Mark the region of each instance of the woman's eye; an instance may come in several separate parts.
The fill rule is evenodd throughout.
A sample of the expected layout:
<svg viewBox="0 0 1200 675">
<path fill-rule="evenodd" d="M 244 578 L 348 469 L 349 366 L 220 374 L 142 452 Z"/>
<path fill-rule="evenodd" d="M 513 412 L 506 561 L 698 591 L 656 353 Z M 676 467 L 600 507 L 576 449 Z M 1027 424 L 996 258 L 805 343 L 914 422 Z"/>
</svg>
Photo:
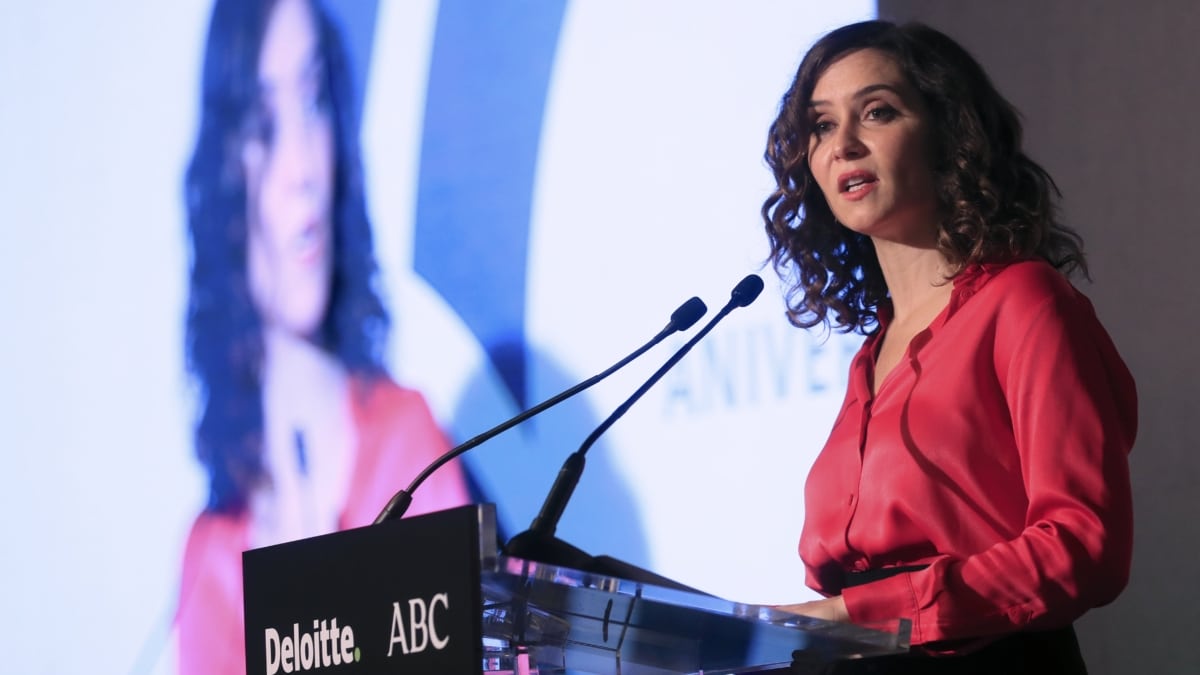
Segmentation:
<svg viewBox="0 0 1200 675">
<path fill-rule="evenodd" d="M 866 114 L 866 117 L 871 120 L 880 121 L 889 121 L 893 119 L 897 116 L 897 111 L 890 106 L 882 105 L 869 109 Z"/>
<path fill-rule="evenodd" d="M 260 143 L 269 148 L 273 145 L 275 134 L 275 125 L 274 120 L 270 113 L 259 107 L 259 109 L 252 111 L 248 116 L 245 123 L 245 131 L 248 137 Z"/>
<path fill-rule="evenodd" d="M 302 109 L 309 119 L 323 117 L 330 111 L 328 84 L 325 70 L 322 62 L 316 60 L 305 74 L 301 91 L 301 99 Z"/>
<path fill-rule="evenodd" d="M 313 86 L 304 92 L 301 102 L 305 115 L 311 119 L 316 118 L 323 117 L 327 111 L 327 98 L 321 88 L 317 86 Z"/>
<path fill-rule="evenodd" d="M 824 120 L 818 120 L 812 124 L 812 133 L 819 136 L 829 132 L 833 127 L 832 121 Z"/>
</svg>

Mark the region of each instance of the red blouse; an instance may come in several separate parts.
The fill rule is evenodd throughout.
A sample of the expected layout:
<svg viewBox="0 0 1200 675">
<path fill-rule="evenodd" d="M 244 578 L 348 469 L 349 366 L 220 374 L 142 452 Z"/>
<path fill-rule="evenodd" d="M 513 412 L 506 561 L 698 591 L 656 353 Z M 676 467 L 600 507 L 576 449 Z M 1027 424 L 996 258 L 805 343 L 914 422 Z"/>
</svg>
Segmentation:
<svg viewBox="0 0 1200 675">
<path fill-rule="evenodd" d="M 1086 297 L 1048 264 L 1032 262 L 967 270 L 956 278 L 950 302 L 928 328 L 913 337 L 904 358 L 871 395 L 874 361 L 890 312 L 881 312 L 881 329 L 868 338 L 851 365 L 847 396 L 824 448 L 806 480 L 806 519 L 799 546 L 810 586 L 828 596 L 842 593 L 852 622 L 863 624 L 897 618 L 911 619 L 913 645 L 1065 626 L 1090 608 L 1111 602 L 1127 584 L 1132 550 L 1132 502 L 1127 458 L 1137 429 L 1135 383 Z M 924 569 L 845 589 L 843 572 L 928 563 Z M 964 643 L 952 642 L 927 648 L 953 650 Z"/>
</svg>

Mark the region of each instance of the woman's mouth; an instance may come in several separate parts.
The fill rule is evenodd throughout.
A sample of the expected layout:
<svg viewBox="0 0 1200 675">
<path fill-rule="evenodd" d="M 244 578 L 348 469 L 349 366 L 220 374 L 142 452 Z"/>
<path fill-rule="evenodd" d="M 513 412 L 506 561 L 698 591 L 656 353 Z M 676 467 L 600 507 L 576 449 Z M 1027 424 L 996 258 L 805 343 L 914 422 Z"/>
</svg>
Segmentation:
<svg viewBox="0 0 1200 675">
<path fill-rule="evenodd" d="M 324 229 L 318 222 L 310 222 L 298 233 L 292 238 L 292 251 L 296 258 L 303 263 L 308 264 L 320 259 L 325 247 L 326 239 Z"/>
<path fill-rule="evenodd" d="M 868 171 L 852 171 L 841 175 L 838 179 L 838 191 L 846 198 L 853 201 L 863 198 L 872 191 L 878 184 L 878 177 Z"/>
</svg>

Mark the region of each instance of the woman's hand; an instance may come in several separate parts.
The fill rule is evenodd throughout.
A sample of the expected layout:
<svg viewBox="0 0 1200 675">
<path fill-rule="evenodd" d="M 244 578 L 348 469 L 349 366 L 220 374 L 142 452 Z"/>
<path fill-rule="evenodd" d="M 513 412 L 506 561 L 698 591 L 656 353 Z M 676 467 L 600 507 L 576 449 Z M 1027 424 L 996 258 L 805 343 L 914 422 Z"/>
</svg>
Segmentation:
<svg viewBox="0 0 1200 675">
<path fill-rule="evenodd" d="M 841 595 L 828 598 L 796 604 L 782 605 L 777 605 L 773 608 L 783 611 L 828 621 L 849 622 L 849 615 L 843 599 Z"/>
</svg>

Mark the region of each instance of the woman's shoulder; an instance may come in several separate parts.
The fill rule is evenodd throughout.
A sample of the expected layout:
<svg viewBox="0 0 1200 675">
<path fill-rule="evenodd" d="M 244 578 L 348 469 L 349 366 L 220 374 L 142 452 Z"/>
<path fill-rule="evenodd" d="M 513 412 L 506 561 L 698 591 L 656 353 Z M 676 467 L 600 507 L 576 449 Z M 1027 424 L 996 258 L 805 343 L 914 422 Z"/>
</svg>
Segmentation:
<svg viewBox="0 0 1200 675">
<path fill-rule="evenodd" d="M 1026 260 L 999 265 L 982 265 L 963 272 L 966 276 L 963 285 L 969 295 L 981 294 L 990 298 L 1000 308 L 1021 308 L 1028 309 L 1057 301 L 1090 305 L 1083 294 L 1076 289 L 1067 276 L 1045 261 L 1040 260 Z"/>
<path fill-rule="evenodd" d="M 401 385 L 386 374 L 356 375 L 351 377 L 351 385 L 356 411 L 369 417 L 383 417 L 415 415 L 425 417 L 430 415 L 429 405 L 422 393 L 417 390 Z"/>
<path fill-rule="evenodd" d="M 417 390 L 399 384 L 388 375 L 352 376 L 352 410 L 361 446 L 367 448 L 402 447 L 407 449 L 406 453 L 421 456 L 440 453 L 445 445 L 445 438 L 432 410 L 423 394 Z"/>
</svg>

